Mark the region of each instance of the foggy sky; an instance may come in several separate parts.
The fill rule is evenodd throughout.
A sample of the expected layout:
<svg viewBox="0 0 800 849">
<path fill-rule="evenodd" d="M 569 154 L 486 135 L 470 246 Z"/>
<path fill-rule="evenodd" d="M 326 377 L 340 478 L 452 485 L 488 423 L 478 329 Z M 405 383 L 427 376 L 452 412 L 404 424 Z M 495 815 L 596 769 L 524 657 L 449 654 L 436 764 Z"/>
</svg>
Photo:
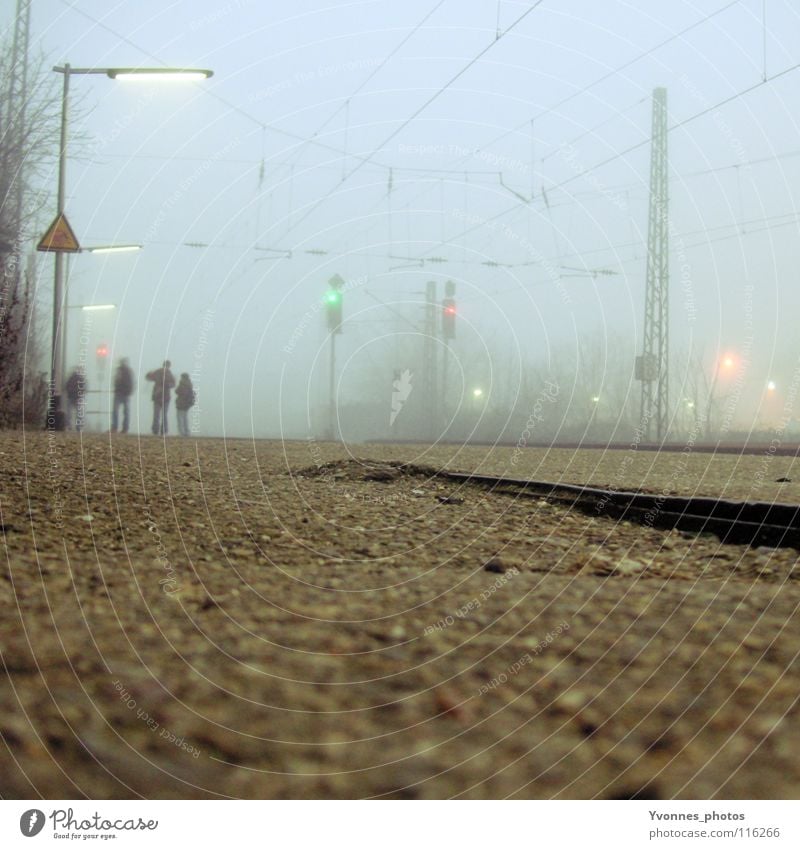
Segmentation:
<svg viewBox="0 0 800 849">
<path fill-rule="evenodd" d="M 650 143 L 597 168 L 591 167 L 649 138 L 653 87 L 667 87 L 670 127 L 709 110 L 670 132 L 671 348 L 702 350 L 710 371 L 720 350 L 740 351 L 748 362 L 741 417 L 748 422 L 769 378 L 785 398 L 797 376 L 800 255 L 796 203 L 800 161 L 796 115 L 798 70 L 770 81 L 716 109 L 716 104 L 800 62 L 800 17 L 795 3 L 768 0 L 765 63 L 760 0 L 744 0 L 618 73 L 610 72 L 726 5 L 718 2 L 641 2 L 546 0 L 509 33 L 501 34 L 531 3 L 447 0 L 382 68 L 381 64 L 436 4 L 435 0 L 349 2 L 121 2 L 37 0 L 32 11 L 33 40 L 52 64 L 107 67 L 148 65 L 213 69 L 213 79 L 199 83 L 121 83 L 99 76 L 73 77 L 66 212 L 83 245 L 142 242 L 139 255 L 73 257 L 70 303 L 116 303 L 115 318 L 95 316 L 89 353 L 91 382 L 95 341 L 109 341 L 115 358 L 128 355 L 139 379 L 139 429 L 147 432 L 151 413 L 143 374 L 169 356 L 175 373 L 193 373 L 201 401 L 204 434 L 307 436 L 309 412 L 324 403 L 328 355 L 320 300 L 332 273 L 346 278 L 345 331 L 338 341 L 343 398 L 381 390 L 381 375 L 365 384 L 364 375 L 377 363 L 406 369 L 426 280 L 456 281 L 461 330 L 455 356 L 481 361 L 485 382 L 511 361 L 546 360 L 582 340 L 622 338 L 641 349 Z M 492 41 L 494 46 L 384 146 L 387 139 Z M 39 255 L 40 300 L 49 310 L 53 259 Z M 78 357 L 80 312 L 71 310 L 70 364 Z M 612 270 L 614 275 L 575 277 L 565 267 Z M 416 268 L 409 259 L 428 255 L 449 260 Z M 45 229 L 55 211 L 54 197 L 41 222 Z M 386 369 L 387 412 L 393 375 Z M 4 26 L 11 24 L 12 3 L 6 2 Z"/>
</svg>

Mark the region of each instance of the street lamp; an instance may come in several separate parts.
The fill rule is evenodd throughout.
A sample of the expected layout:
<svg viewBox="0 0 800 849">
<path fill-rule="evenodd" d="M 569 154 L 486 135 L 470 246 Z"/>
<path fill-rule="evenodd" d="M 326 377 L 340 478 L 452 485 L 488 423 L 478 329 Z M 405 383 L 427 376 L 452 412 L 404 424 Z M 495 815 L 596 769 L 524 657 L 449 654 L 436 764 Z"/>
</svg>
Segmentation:
<svg viewBox="0 0 800 849">
<path fill-rule="evenodd" d="M 186 81 L 201 81 L 212 76 L 214 71 L 203 69 L 167 68 L 116 68 L 114 69 L 105 69 L 85 70 L 84 73 L 105 73 L 110 79 L 125 81 L 129 80 L 150 81 L 163 81 L 167 80 Z M 71 73 L 79 73 L 82 71 L 74 70 Z"/>
<path fill-rule="evenodd" d="M 116 309 L 116 305 L 112 304 L 92 304 L 90 305 L 77 305 L 68 308 L 75 309 L 80 309 L 83 311 L 104 311 Z"/>
<path fill-rule="evenodd" d="M 61 347 L 61 374 L 62 386 L 65 379 L 65 371 L 67 367 L 66 359 L 68 335 L 68 310 L 72 308 L 69 305 L 70 259 L 70 253 L 67 257 L 66 285 L 63 289 L 63 304 L 60 325 Z M 139 251 L 143 245 L 133 244 L 125 245 L 111 245 L 80 248 L 76 253 L 87 253 L 96 254 Z M 111 309 L 115 308 L 114 305 L 109 305 Z"/>
<path fill-rule="evenodd" d="M 129 245 L 118 245 L 83 248 L 81 252 L 96 254 L 129 252 L 141 250 L 142 245 L 134 244 Z"/>
<path fill-rule="evenodd" d="M 63 84 L 59 156 L 57 204 L 57 220 L 63 218 L 65 202 L 65 186 L 69 80 L 72 75 L 94 75 L 101 74 L 115 80 L 125 80 L 136 79 L 153 81 L 174 80 L 192 81 L 209 78 L 214 73 L 208 70 L 181 68 L 74 68 L 67 63 L 62 66 L 54 66 L 53 71 L 63 75 Z M 54 414 L 57 410 L 55 398 L 60 398 L 63 366 L 61 337 L 62 333 L 63 289 L 63 252 L 57 249 L 55 258 L 53 322 L 52 327 L 51 372 L 50 402 L 48 406 L 48 421 L 57 420 Z"/>
<path fill-rule="evenodd" d="M 723 369 L 728 372 L 736 365 L 737 359 L 734 355 L 729 353 L 717 359 L 714 375 L 709 393 L 706 411 L 706 439 L 711 440 L 712 424 L 711 420 L 713 409 L 714 397 L 721 369 Z"/>
<path fill-rule="evenodd" d="M 69 310 L 79 310 L 83 313 L 104 312 L 115 310 L 116 304 L 82 304 L 68 305 L 65 298 L 62 320 L 63 324 L 61 357 L 63 367 L 65 372 L 62 376 L 62 384 L 66 379 L 67 357 L 67 344 L 68 336 L 67 331 Z M 87 318 L 81 325 L 82 336 L 88 333 L 89 319 Z"/>
</svg>

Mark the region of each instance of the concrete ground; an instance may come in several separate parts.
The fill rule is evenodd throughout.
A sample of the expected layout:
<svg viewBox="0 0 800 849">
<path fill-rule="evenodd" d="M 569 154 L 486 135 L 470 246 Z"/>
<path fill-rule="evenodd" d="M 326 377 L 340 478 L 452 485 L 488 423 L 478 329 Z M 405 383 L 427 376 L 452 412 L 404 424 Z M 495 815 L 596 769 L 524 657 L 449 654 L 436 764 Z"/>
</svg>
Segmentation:
<svg viewBox="0 0 800 849">
<path fill-rule="evenodd" d="M 5 432 L 0 437 L 0 516 L 4 554 L 0 577 L 0 793 L 3 797 L 494 798 L 798 798 L 800 778 L 793 744 L 800 734 L 798 639 L 800 589 L 797 551 L 720 545 L 714 537 L 661 531 L 584 515 L 545 502 L 432 479 L 425 469 L 443 467 L 627 488 L 799 502 L 800 480 L 793 457 L 619 452 L 262 442 Z"/>
</svg>

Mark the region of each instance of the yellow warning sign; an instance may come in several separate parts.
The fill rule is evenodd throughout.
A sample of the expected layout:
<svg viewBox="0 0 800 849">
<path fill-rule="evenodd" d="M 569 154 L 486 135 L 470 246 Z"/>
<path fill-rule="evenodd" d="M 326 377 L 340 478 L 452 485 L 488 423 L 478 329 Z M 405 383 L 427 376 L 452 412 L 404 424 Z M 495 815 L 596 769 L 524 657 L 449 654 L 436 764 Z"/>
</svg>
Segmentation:
<svg viewBox="0 0 800 849">
<path fill-rule="evenodd" d="M 64 214 L 62 213 L 57 216 L 44 235 L 37 246 L 37 250 L 41 251 L 56 252 L 79 252 L 81 249 L 76 237 Z"/>
</svg>

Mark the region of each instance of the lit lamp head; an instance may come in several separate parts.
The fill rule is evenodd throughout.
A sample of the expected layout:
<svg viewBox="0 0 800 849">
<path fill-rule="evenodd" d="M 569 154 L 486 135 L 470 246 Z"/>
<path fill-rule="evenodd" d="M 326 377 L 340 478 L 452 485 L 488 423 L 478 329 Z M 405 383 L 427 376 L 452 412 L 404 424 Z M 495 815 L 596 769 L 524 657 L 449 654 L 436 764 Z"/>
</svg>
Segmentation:
<svg viewBox="0 0 800 849">
<path fill-rule="evenodd" d="M 130 80 L 147 81 L 163 81 L 168 80 L 197 81 L 207 79 L 213 75 L 213 71 L 205 69 L 159 68 L 115 68 L 106 70 L 107 76 L 114 80 L 126 81 Z"/>
<path fill-rule="evenodd" d="M 82 252 L 96 254 L 113 253 L 132 252 L 141 250 L 142 245 L 129 244 L 127 245 L 114 245 L 91 247 L 82 248 Z"/>
</svg>

